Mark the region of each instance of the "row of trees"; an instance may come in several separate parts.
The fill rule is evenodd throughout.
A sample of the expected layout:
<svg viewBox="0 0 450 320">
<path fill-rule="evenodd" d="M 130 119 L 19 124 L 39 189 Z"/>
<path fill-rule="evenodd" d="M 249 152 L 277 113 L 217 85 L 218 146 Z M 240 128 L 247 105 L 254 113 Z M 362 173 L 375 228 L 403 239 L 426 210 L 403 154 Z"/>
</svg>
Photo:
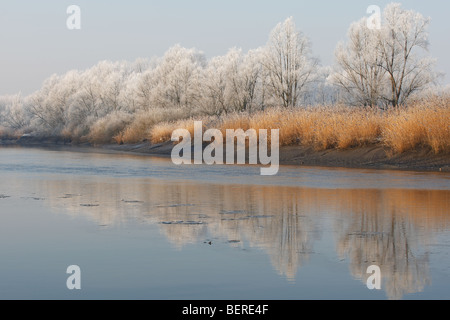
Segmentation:
<svg viewBox="0 0 450 320">
<path fill-rule="evenodd" d="M 65 131 L 78 136 L 85 135 L 96 121 L 114 113 L 134 114 L 140 110 L 151 110 L 165 108 L 183 109 L 187 117 L 197 114 L 219 115 L 234 111 L 251 112 L 273 106 L 295 107 L 302 105 L 346 103 L 354 105 L 377 106 L 397 105 L 405 103 L 410 96 L 432 84 L 438 76 L 433 70 L 434 61 L 423 55 L 428 46 L 427 31 L 429 20 L 418 13 L 405 10 L 398 4 L 391 4 L 386 7 L 381 29 L 372 30 L 367 27 L 366 18 L 352 24 L 349 30 L 347 43 L 340 43 L 336 50 L 336 63 L 334 67 L 322 67 L 311 52 L 311 44 L 308 38 L 296 28 L 292 17 L 279 24 L 271 32 L 266 46 L 244 53 L 239 49 L 233 48 L 225 55 L 207 60 L 202 52 L 177 45 L 168 50 L 161 59 L 140 59 L 134 62 L 112 62 L 104 61 L 85 71 L 71 71 L 63 75 L 54 75 L 45 81 L 41 89 L 27 97 L 18 95 L 0 97 L 0 121 L 3 126 L 16 130 L 27 128 L 51 134 L 60 134 Z"/>
</svg>

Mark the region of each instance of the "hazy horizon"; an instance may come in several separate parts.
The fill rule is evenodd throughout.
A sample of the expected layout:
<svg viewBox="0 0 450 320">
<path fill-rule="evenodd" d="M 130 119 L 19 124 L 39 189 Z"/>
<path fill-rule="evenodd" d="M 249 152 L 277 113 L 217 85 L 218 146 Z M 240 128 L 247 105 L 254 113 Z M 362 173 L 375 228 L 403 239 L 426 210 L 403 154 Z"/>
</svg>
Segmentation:
<svg viewBox="0 0 450 320">
<path fill-rule="evenodd" d="M 63 1 L 56 3 L 46 0 L 38 3 L 27 1 L 2 3 L 0 13 L 0 21 L 2 49 L 0 64 L 0 95 L 21 93 L 27 95 L 39 89 L 43 81 L 54 73 L 61 74 L 73 69 L 84 70 L 103 60 L 120 61 L 133 61 L 138 58 L 149 58 L 161 55 L 176 43 L 189 48 L 194 47 L 204 52 L 207 58 L 225 54 L 230 48 L 237 47 L 245 51 L 265 45 L 270 32 L 276 24 L 292 15 L 297 26 L 312 42 L 313 55 L 318 56 L 322 65 L 332 65 L 334 61 L 334 50 L 338 42 L 346 39 L 347 30 L 351 23 L 367 15 L 366 10 L 369 5 L 377 5 L 382 8 L 391 1 L 348 1 L 344 4 L 327 1 L 316 2 L 294 1 L 247 1 L 243 3 L 232 1 L 225 2 L 198 0 L 189 2 L 173 1 L 161 3 L 154 1 L 137 1 L 133 3 L 97 1 L 93 3 L 83 0 L 73 2 Z M 434 1 L 432 5 L 418 1 L 400 1 L 405 9 L 412 9 L 432 18 L 429 30 L 430 38 L 430 55 L 437 60 L 437 71 L 445 73 L 442 84 L 450 83 L 450 63 L 446 55 L 450 48 L 446 12 L 450 4 Z M 68 30 L 66 26 L 67 15 L 66 10 L 71 3 L 81 7 L 81 30 Z"/>
</svg>

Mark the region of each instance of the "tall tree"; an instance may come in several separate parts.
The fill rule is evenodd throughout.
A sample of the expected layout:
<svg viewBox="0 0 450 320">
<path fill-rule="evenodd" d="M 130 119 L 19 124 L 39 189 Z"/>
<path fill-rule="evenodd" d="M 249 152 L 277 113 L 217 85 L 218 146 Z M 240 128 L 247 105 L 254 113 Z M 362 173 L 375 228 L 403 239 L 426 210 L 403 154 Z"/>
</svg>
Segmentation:
<svg viewBox="0 0 450 320">
<path fill-rule="evenodd" d="M 379 37 L 380 30 L 367 28 L 367 18 L 364 18 L 359 21 L 352 24 L 348 30 L 348 43 L 339 43 L 335 51 L 335 58 L 337 65 L 334 71 L 329 77 L 331 82 L 343 88 L 348 95 L 348 103 L 374 107 L 382 102 L 383 92 L 386 82 L 385 71 L 381 64 L 383 60 L 381 53 L 378 47 Z"/>
<path fill-rule="evenodd" d="M 203 53 L 195 49 L 189 49 L 176 45 L 168 50 L 165 54 L 160 63 L 155 69 L 153 77 L 156 83 L 152 91 L 152 97 L 153 105 L 157 107 L 173 107 L 190 109 L 195 104 L 198 98 L 198 89 L 200 73 L 204 66 L 205 60 Z"/>
<path fill-rule="evenodd" d="M 428 49 L 429 44 L 427 29 L 431 20 L 418 13 L 401 8 L 400 4 L 392 3 L 387 5 L 383 13 L 384 18 L 379 29 L 372 29 L 367 26 L 366 17 L 351 25 L 348 34 L 348 40 L 346 44 L 340 43 L 335 51 L 336 65 L 335 71 L 330 77 L 333 83 L 345 89 L 349 94 L 354 103 L 373 106 L 383 104 L 395 106 L 406 103 L 409 96 L 413 93 L 424 89 L 435 81 L 439 75 L 433 70 L 435 61 L 424 54 Z"/>
<path fill-rule="evenodd" d="M 433 70 L 435 61 L 429 57 L 420 55 L 423 51 L 427 51 L 429 46 L 427 29 L 430 22 L 430 18 L 425 18 L 422 14 L 409 10 L 402 9 L 400 3 L 392 3 L 387 5 L 384 11 L 384 22 L 382 26 L 379 41 L 379 46 L 383 60 L 379 65 L 386 71 L 390 84 L 390 95 L 385 98 L 394 106 L 404 103 L 411 94 L 424 88 L 431 83 L 437 78 L 437 74 Z"/>
<path fill-rule="evenodd" d="M 307 37 L 297 30 L 292 16 L 283 22 L 278 24 L 271 32 L 266 48 L 266 56 L 262 63 L 267 70 L 268 78 L 268 87 L 270 94 L 275 100 L 275 104 L 280 104 L 285 107 L 297 106 L 299 101 L 299 96 L 314 79 L 318 64 L 318 60 L 311 56 L 311 44 Z"/>
</svg>

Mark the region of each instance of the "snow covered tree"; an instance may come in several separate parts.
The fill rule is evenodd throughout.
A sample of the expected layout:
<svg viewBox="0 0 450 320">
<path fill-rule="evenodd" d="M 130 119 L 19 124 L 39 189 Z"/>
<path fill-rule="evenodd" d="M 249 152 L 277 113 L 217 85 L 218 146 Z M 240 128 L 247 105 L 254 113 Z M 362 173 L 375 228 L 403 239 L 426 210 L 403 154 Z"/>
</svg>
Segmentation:
<svg viewBox="0 0 450 320">
<path fill-rule="evenodd" d="M 258 104 L 258 88 L 262 71 L 261 60 L 261 50 L 252 50 L 243 56 L 241 49 L 231 49 L 226 56 L 227 61 L 226 88 L 228 98 L 231 108 L 237 111 L 251 111 L 259 107 Z"/>
<path fill-rule="evenodd" d="M 424 88 L 435 81 L 438 75 L 433 70 L 435 61 L 429 57 L 422 55 L 423 51 L 427 51 L 429 46 L 427 29 L 430 22 L 430 18 L 425 18 L 422 14 L 409 10 L 403 9 L 399 3 L 392 3 L 387 5 L 384 11 L 384 23 L 381 29 L 379 45 L 383 61 L 380 66 L 386 71 L 390 85 L 390 93 L 386 98 L 392 106 L 396 106 L 405 103 L 408 97 L 413 93 Z"/>
<path fill-rule="evenodd" d="M 182 107 L 188 109 L 195 105 L 198 99 L 198 88 L 201 70 L 204 67 L 205 61 L 203 54 L 195 49 L 187 49 L 177 45 L 167 51 L 159 64 L 154 70 L 153 78 L 156 82 L 151 92 L 153 106 L 158 107 Z"/>
<path fill-rule="evenodd" d="M 405 103 L 410 95 L 425 88 L 436 80 L 439 75 L 433 71 L 434 60 L 422 54 L 428 49 L 428 35 L 427 30 L 430 20 L 411 10 L 404 10 L 399 3 L 392 3 L 387 5 L 383 13 L 384 19 L 380 29 L 368 29 L 366 17 L 351 25 L 348 34 L 348 42 L 344 44 L 340 43 L 335 51 L 336 63 L 336 71 L 329 77 L 333 83 L 345 89 L 354 103 L 358 104 L 374 106 L 382 104 L 388 104 L 394 106 Z"/>
<path fill-rule="evenodd" d="M 135 82 L 134 93 L 136 101 L 136 105 L 138 109 L 145 110 L 149 110 L 152 105 L 152 93 L 153 89 L 156 85 L 156 80 L 154 74 L 154 69 L 150 68 L 141 73 L 136 76 Z"/>
<path fill-rule="evenodd" d="M 67 111 L 72 96 L 76 93 L 80 86 L 80 73 L 74 69 L 62 76 L 53 75 L 48 79 L 44 83 L 40 90 L 31 95 L 30 99 L 29 110 L 34 119 L 34 123 L 40 133 L 59 134 L 69 121 Z"/>
<path fill-rule="evenodd" d="M 25 106 L 25 102 L 21 95 L 17 93 L 17 95 L 6 96 L 0 97 L 0 125 L 2 125 L 13 130 L 21 130 L 25 128 L 29 125 L 30 118 L 27 113 Z"/>
<path fill-rule="evenodd" d="M 218 56 L 210 59 L 206 67 L 203 71 L 201 77 L 201 94 L 202 98 L 199 104 L 200 111 L 205 114 L 218 116 L 223 113 L 227 113 L 229 110 L 226 99 L 227 67 L 227 60 L 225 56 Z"/>
<path fill-rule="evenodd" d="M 336 69 L 330 76 L 330 81 L 342 88 L 348 93 L 348 103 L 367 106 L 375 106 L 382 102 L 382 98 L 386 87 L 386 79 L 384 70 L 381 64 L 383 60 L 379 47 L 379 37 L 380 31 L 376 29 L 369 29 L 367 26 L 367 18 L 364 18 L 359 21 L 352 24 L 348 30 L 348 43 L 339 43 L 335 51 Z"/>
<path fill-rule="evenodd" d="M 308 84 L 314 81 L 318 60 L 311 56 L 311 46 L 307 37 L 297 30 L 292 17 L 290 17 L 283 22 L 278 24 L 271 32 L 266 48 L 266 53 L 263 64 L 266 69 L 269 78 L 268 85 L 269 94 L 275 99 L 275 104 L 280 104 L 285 107 L 297 106 L 299 103 L 299 97 L 307 88 Z"/>
<path fill-rule="evenodd" d="M 258 88 L 260 81 L 261 67 L 260 51 L 251 51 L 244 55 L 241 49 L 233 48 L 224 56 L 215 57 L 208 62 L 207 67 L 203 70 L 201 84 L 201 108 L 203 113 L 214 115 L 236 111 L 250 111 L 258 107 Z"/>
</svg>

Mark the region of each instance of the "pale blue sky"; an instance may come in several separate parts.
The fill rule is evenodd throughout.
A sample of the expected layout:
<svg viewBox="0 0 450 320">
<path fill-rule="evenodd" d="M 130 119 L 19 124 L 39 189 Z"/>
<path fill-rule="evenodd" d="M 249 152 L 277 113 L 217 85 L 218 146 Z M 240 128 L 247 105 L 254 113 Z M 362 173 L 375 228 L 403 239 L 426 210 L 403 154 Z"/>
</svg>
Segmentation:
<svg viewBox="0 0 450 320">
<path fill-rule="evenodd" d="M 168 48 L 178 43 L 186 47 L 195 47 L 201 50 L 209 57 L 225 54 L 229 48 L 236 46 L 246 51 L 264 45 L 272 27 L 292 15 L 298 27 L 312 40 L 314 55 L 319 57 L 323 65 L 333 64 L 333 52 L 338 40 L 344 40 L 350 23 L 366 15 L 368 5 L 378 5 L 382 8 L 391 1 L 359 0 L 340 1 L 262 0 L 196 0 L 136 1 L 78 0 L 4 1 L 0 2 L 0 94 L 22 93 L 27 94 L 39 89 L 44 79 L 55 73 L 63 73 L 71 69 L 87 69 L 101 60 L 134 60 L 139 57 L 161 56 Z M 423 1 L 411 0 L 401 2 L 406 9 L 413 9 L 433 18 L 430 29 L 431 55 L 438 59 L 438 70 L 447 74 L 444 83 L 450 82 L 450 61 L 448 57 L 450 50 L 450 2 L 438 0 Z M 81 30 L 68 30 L 66 26 L 66 9 L 71 3 L 81 7 Z"/>
</svg>

